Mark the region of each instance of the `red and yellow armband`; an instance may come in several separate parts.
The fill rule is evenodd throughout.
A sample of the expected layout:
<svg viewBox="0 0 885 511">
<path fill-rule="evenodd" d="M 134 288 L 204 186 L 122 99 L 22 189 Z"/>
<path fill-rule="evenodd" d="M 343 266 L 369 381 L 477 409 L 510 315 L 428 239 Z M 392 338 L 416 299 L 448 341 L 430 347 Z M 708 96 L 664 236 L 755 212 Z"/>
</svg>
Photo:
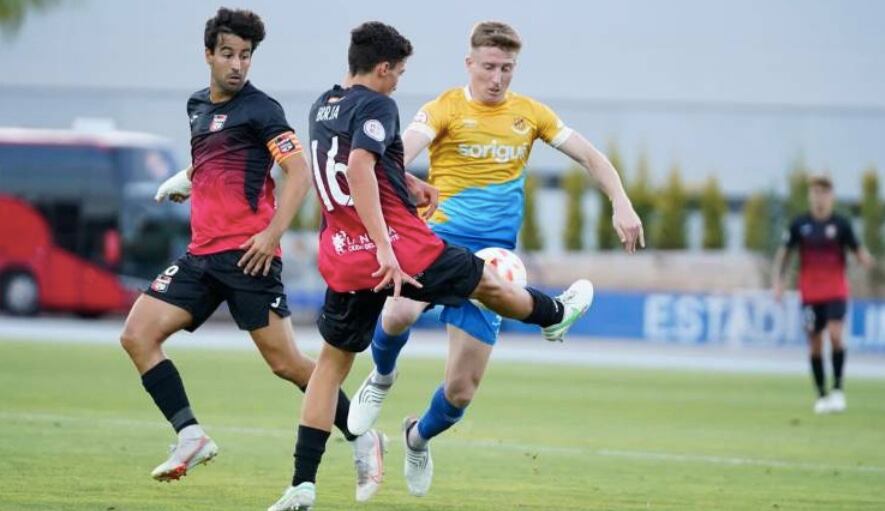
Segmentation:
<svg viewBox="0 0 885 511">
<path fill-rule="evenodd" d="M 288 131 L 276 136 L 267 143 L 267 146 L 272 155 L 275 162 L 280 164 L 291 156 L 301 153 L 303 150 L 301 145 L 294 132 Z"/>
</svg>

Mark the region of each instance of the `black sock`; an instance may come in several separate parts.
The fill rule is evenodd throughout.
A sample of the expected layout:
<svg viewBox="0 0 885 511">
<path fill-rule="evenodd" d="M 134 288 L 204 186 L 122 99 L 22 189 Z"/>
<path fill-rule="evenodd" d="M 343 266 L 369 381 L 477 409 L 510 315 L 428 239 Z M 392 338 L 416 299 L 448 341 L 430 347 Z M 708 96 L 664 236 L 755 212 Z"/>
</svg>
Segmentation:
<svg viewBox="0 0 885 511">
<path fill-rule="evenodd" d="M 334 421 L 335 426 L 340 430 L 347 441 L 352 441 L 358 437 L 350 432 L 347 426 L 347 419 L 349 412 L 350 402 L 343 390 L 339 389 L 337 405 Z M 298 385 L 302 392 L 306 392 L 306 387 Z"/>
<path fill-rule="evenodd" d="M 326 443 L 330 435 L 329 432 L 302 425 L 299 425 L 295 454 L 295 472 L 292 482 L 292 486 L 297 486 L 303 482 L 310 482 L 315 483 L 316 479 L 316 474 L 325 450 Z"/>
<path fill-rule="evenodd" d="M 335 426 L 341 431 L 347 441 L 354 441 L 357 437 L 348 430 L 347 421 L 349 413 L 350 402 L 347 396 L 343 391 L 339 389 L 336 411 L 334 422 Z"/>
<path fill-rule="evenodd" d="M 177 433 L 186 426 L 198 424 L 190 408 L 189 403 L 180 375 L 171 360 L 165 359 L 142 375 L 142 382 L 145 389 L 151 396 L 156 404 Z"/>
<path fill-rule="evenodd" d="M 811 364 L 812 372 L 815 384 L 820 397 L 826 396 L 825 382 L 825 378 L 823 360 L 820 355 L 811 355 Z"/>
<path fill-rule="evenodd" d="M 834 379 L 834 389 L 838 390 L 842 390 L 842 378 L 845 359 L 845 349 L 836 351 L 835 349 L 832 353 L 832 363 Z"/>
<path fill-rule="evenodd" d="M 526 291 L 533 297 L 533 307 L 529 316 L 522 320 L 523 323 L 538 325 L 542 327 L 550 326 L 559 323 L 563 320 L 564 312 L 564 306 L 559 301 L 536 289 L 530 287 L 526 287 Z"/>
</svg>

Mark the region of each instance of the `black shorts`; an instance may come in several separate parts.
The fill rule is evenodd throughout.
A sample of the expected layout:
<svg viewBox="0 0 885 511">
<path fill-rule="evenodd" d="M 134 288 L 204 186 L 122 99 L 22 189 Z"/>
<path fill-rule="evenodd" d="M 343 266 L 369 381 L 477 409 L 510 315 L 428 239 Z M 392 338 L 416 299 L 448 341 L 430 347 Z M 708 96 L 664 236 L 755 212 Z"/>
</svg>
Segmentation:
<svg viewBox="0 0 885 511">
<path fill-rule="evenodd" d="M 186 310 L 191 313 L 193 320 L 187 330 L 193 332 L 214 312 L 221 303 L 226 301 L 232 315 L 240 329 L 250 331 L 268 326 L 269 310 L 281 317 L 290 316 L 281 277 L 282 261 L 275 257 L 267 276 L 260 275 L 254 276 L 244 274 L 237 264 L 244 251 L 236 250 L 201 256 L 187 254 L 177 260 L 154 280 L 145 293 L 150 296 Z"/>
<path fill-rule="evenodd" d="M 386 299 L 393 292 L 391 288 L 376 293 L 371 290 L 340 292 L 327 289 L 322 312 L 317 322 L 319 330 L 326 342 L 344 351 L 363 352 L 371 343 L 377 321 Z M 480 282 L 483 273 L 484 261 L 465 249 L 447 244 L 439 257 L 423 272 L 415 277 L 423 286 L 419 289 L 409 285 L 402 286 L 402 296 L 415 300 L 438 305 L 459 305 L 469 298 Z"/>
<path fill-rule="evenodd" d="M 842 299 L 803 304 L 804 323 L 807 332 L 811 334 L 817 334 L 823 331 L 829 321 L 840 321 L 844 319 L 847 307 L 846 300 Z"/>
</svg>

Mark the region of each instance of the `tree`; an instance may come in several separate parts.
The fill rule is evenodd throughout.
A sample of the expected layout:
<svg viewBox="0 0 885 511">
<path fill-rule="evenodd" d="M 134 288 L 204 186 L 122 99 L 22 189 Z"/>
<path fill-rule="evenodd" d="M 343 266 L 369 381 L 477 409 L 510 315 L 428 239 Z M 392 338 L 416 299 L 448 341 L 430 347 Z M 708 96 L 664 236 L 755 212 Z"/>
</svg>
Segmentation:
<svg viewBox="0 0 885 511">
<path fill-rule="evenodd" d="M 631 181 L 627 185 L 627 192 L 635 210 L 641 221 L 646 235 L 646 242 L 652 242 L 650 234 L 654 232 L 655 194 L 653 182 L 651 177 L 647 155 L 643 151 L 640 155 L 635 175 Z"/>
<path fill-rule="evenodd" d="M 522 250 L 526 252 L 534 252 L 543 250 L 543 238 L 540 232 L 537 221 L 537 214 L 536 199 L 538 187 L 538 178 L 534 175 L 530 174 L 526 176 L 525 189 L 524 219 L 520 235 Z"/>
<path fill-rule="evenodd" d="M 860 211 L 863 222 L 863 231 L 862 240 L 867 249 L 877 261 L 876 267 L 869 275 L 870 286 L 874 293 L 878 294 L 885 283 L 885 266 L 882 262 L 882 258 L 885 253 L 885 240 L 883 240 L 883 228 L 885 228 L 885 206 L 879 196 L 879 184 L 878 173 L 874 167 L 870 167 L 863 175 L 862 182 L 862 193 Z"/>
<path fill-rule="evenodd" d="M 686 222 L 687 217 L 686 212 L 687 195 L 681 177 L 681 172 L 678 165 L 674 165 L 671 169 L 667 183 L 658 196 L 657 204 L 658 220 L 655 227 L 653 240 L 656 247 L 662 249 L 687 249 Z"/>
<path fill-rule="evenodd" d="M 0 29 L 8 30 L 7 34 L 14 34 L 22 25 L 29 11 L 36 10 L 44 10 L 59 3 L 58 0 L 0 0 Z"/>
<path fill-rule="evenodd" d="M 771 225 L 770 221 L 771 211 L 771 205 L 768 196 L 762 193 L 754 193 L 745 201 L 743 213 L 744 233 L 744 245 L 747 250 L 763 253 L 767 252 L 771 235 Z"/>
<path fill-rule="evenodd" d="M 597 240 L 597 247 L 601 250 L 611 250 L 619 247 L 619 240 L 612 224 L 613 209 L 612 204 L 609 198 L 601 188 L 597 188 L 599 200 L 599 216 L 596 224 Z M 623 178 L 624 174 L 624 164 L 617 146 L 613 142 L 609 145 L 608 154 L 608 158 L 612 165 Z"/>
<path fill-rule="evenodd" d="M 562 186 L 566 195 L 566 225 L 563 234 L 564 245 L 567 251 L 579 251 L 584 248 L 583 237 L 584 220 L 582 199 L 586 185 L 586 173 L 581 167 L 572 167 L 565 175 L 562 180 Z"/>
<path fill-rule="evenodd" d="M 793 218 L 798 215 L 807 212 L 809 208 L 808 199 L 808 180 L 809 172 L 803 160 L 799 159 L 794 163 L 793 167 L 788 176 L 788 195 L 786 205 L 786 212 L 789 218 Z"/>
<path fill-rule="evenodd" d="M 728 211 L 728 204 L 720 188 L 718 180 L 714 177 L 710 177 L 702 191 L 699 200 L 703 225 L 702 248 L 707 249 L 724 249 L 726 241 L 725 218 Z"/>
<path fill-rule="evenodd" d="M 879 183 L 878 174 L 875 168 L 871 167 L 862 176 L 862 195 L 860 207 L 860 211 L 863 222 L 863 242 L 871 254 L 878 256 L 885 254 L 885 242 L 883 242 L 883 226 L 885 226 L 885 206 L 879 196 Z"/>
</svg>

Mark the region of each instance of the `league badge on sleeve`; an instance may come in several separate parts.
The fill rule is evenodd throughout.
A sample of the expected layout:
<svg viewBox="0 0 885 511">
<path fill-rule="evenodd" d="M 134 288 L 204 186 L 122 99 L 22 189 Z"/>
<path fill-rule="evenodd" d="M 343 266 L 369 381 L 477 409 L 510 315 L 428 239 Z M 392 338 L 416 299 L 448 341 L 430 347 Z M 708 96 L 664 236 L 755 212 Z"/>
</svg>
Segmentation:
<svg viewBox="0 0 885 511">
<path fill-rule="evenodd" d="M 371 138 L 379 142 L 383 142 L 386 136 L 386 132 L 384 127 L 381 122 L 375 119 L 370 119 L 364 122 L 363 129 L 364 133 Z"/>
</svg>

